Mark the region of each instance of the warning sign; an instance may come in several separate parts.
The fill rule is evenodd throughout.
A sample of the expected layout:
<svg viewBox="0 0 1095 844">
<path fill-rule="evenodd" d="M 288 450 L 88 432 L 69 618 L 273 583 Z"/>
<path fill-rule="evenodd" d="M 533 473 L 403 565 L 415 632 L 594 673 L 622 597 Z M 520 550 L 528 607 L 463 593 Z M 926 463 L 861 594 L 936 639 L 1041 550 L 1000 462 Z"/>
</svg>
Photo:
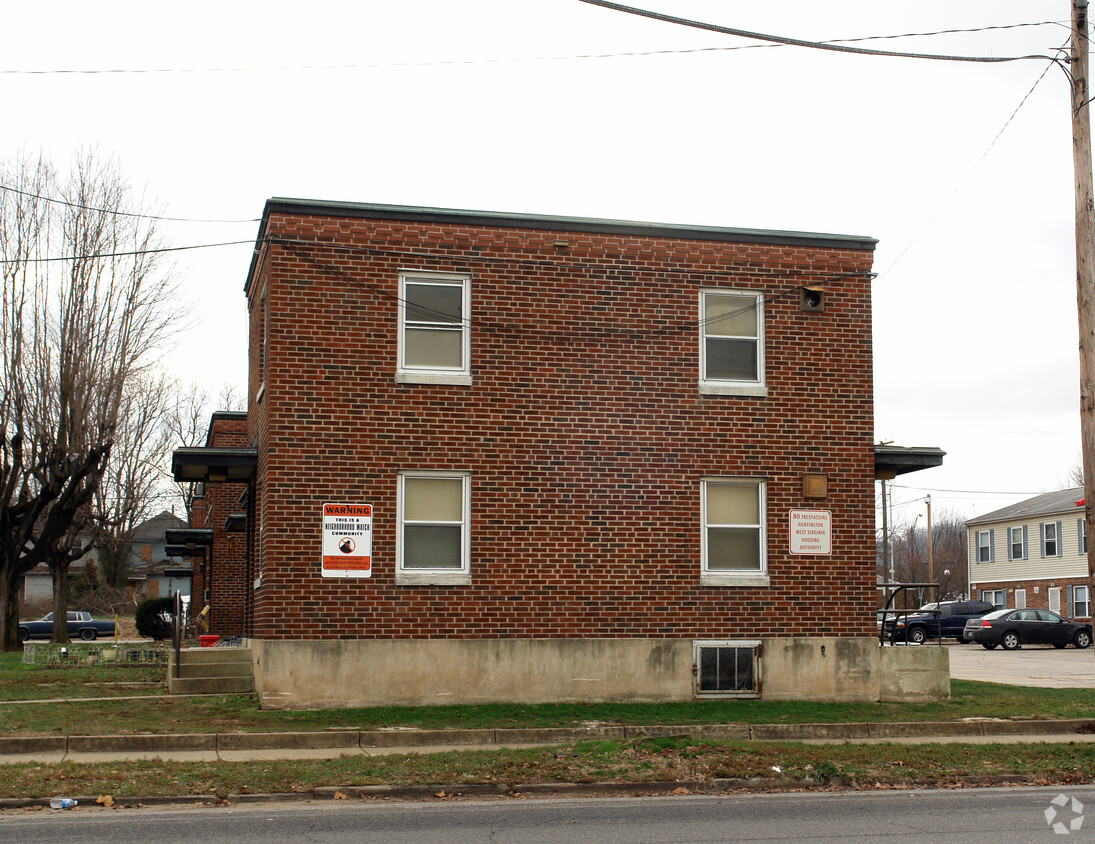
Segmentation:
<svg viewBox="0 0 1095 844">
<path fill-rule="evenodd" d="M 790 554 L 830 555 L 832 532 L 831 527 L 832 513 L 828 510 L 790 510 L 789 517 Z"/>
<path fill-rule="evenodd" d="M 321 572 L 323 577 L 344 578 L 367 578 L 371 576 L 371 555 L 372 509 L 370 504 L 325 504 L 323 508 L 322 531 L 322 561 Z"/>
</svg>

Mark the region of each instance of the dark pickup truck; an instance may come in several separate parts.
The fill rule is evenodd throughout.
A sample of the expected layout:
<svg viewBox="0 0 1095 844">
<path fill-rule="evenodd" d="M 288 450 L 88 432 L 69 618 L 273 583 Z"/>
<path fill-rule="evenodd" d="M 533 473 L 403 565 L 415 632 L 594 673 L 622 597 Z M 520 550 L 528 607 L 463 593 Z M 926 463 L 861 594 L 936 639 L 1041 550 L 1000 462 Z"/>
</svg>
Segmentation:
<svg viewBox="0 0 1095 844">
<path fill-rule="evenodd" d="M 979 618 L 997 608 L 993 604 L 985 601 L 948 601 L 929 603 L 907 614 L 888 615 L 883 624 L 885 637 L 893 641 L 904 641 L 912 643 L 920 643 L 930 638 L 954 638 L 961 643 L 966 643 L 965 627 L 967 620 Z"/>
<path fill-rule="evenodd" d="M 95 620 L 88 612 L 68 611 L 67 616 L 68 635 L 70 639 L 78 638 L 89 641 L 94 640 L 101 635 L 115 635 L 115 622 L 111 620 Z M 52 612 L 38 620 L 19 622 L 18 633 L 19 640 L 24 642 L 34 638 L 52 638 L 54 621 Z"/>
</svg>

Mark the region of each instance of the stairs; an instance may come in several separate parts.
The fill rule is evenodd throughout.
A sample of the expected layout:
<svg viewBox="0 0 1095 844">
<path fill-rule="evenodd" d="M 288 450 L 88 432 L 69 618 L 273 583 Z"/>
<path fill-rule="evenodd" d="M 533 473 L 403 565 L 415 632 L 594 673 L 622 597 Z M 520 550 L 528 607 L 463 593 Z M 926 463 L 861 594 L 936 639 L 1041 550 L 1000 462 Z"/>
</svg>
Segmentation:
<svg viewBox="0 0 1095 844">
<path fill-rule="evenodd" d="M 254 691 L 251 648 L 239 647 L 208 647 L 203 648 L 185 648 L 179 651 L 179 669 L 176 677 L 174 649 L 169 651 L 168 678 L 168 694 L 248 694 Z"/>
</svg>

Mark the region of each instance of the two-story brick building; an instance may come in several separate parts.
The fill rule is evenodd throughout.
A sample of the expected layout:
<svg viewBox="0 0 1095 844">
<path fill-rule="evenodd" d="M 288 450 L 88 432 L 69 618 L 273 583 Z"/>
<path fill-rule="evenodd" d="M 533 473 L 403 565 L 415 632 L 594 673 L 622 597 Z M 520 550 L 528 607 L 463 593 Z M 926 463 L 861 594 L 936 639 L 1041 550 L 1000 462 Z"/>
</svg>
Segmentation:
<svg viewBox="0 0 1095 844">
<path fill-rule="evenodd" d="M 247 478 L 247 544 L 240 623 L 255 652 L 256 685 L 265 706 L 289 707 L 508 700 L 676 699 L 727 694 L 867 700 L 948 693 L 945 651 L 879 648 L 875 638 L 873 389 L 870 289 L 874 239 L 863 237 L 275 199 L 266 204 L 245 289 L 250 313 L 250 380 L 245 449 L 183 455 L 175 470 L 206 481 Z"/>
</svg>

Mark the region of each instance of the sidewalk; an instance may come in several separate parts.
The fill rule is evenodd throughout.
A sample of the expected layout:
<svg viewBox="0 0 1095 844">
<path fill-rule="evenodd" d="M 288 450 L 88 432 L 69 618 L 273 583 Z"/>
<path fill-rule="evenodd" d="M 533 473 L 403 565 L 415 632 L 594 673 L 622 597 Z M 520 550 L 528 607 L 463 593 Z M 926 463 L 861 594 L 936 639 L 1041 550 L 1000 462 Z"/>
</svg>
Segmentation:
<svg viewBox="0 0 1095 844">
<path fill-rule="evenodd" d="M 126 759 L 159 759 L 181 761 L 227 761 L 334 758 L 356 755 L 372 756 L 405 753 L 433 753 L 453 750 L 534 747 L 579 741 L 668 736 L 688 736 L 705 740 L 790 741 L 813 743 L 909 743 L 958 742 L 976 743 L 1095 742 L 1095 720 L 1081 719 L 1061 721 L 972 719 L 954 722 L 879 722 L 832 724 L 741 724 L 673 726 L 651 725 L 532 729 L 436 730 L 401 729 L 385 730 L 331 730 L 319 732 L 237 733 L 79 736 L 0 737 L 0 763 L 34 762 L 41 763 L 110 761 Z"/>
</svg>

